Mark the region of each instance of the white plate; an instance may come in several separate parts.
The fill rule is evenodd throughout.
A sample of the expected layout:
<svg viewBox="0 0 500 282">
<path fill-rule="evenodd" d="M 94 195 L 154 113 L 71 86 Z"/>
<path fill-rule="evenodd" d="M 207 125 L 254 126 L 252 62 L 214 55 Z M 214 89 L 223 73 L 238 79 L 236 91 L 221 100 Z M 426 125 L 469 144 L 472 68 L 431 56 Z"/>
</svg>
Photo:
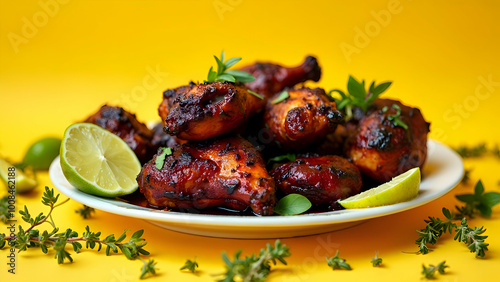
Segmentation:
<svg viewBox="0 0 500 282">
<path fill-rule="evenodd" d="M 120 215 L 144 219 L 164 228 L 180 232 L 199 235 L 226 238 L 282 238 L 309 235 L 329 232 L 353 226 L 370 219 L 400 212 L 417 207 L 441 197 L 457 185 L 463 176 L 464 171 L 462 159 L 452 150 L 446 146 L 434 140 L 428 140 L 428 157 L 423 170 L 423 177 L 418 196 L 410 201 L 387 206 L 362 209 L 342 210 L 329 212 L 291 216 L 269 216 L 265 217 L 249 216 L 193 214 L 177 212 L 168 212 L 136 206 L 119 200 L 102 198 L 81 192 L 68 183 L 63 174 L 60 165 L 59 157 L 55 159 L 49 170 L 50 178 L 57 189 L 68 197 L 93 208 Z"/>
</svg>

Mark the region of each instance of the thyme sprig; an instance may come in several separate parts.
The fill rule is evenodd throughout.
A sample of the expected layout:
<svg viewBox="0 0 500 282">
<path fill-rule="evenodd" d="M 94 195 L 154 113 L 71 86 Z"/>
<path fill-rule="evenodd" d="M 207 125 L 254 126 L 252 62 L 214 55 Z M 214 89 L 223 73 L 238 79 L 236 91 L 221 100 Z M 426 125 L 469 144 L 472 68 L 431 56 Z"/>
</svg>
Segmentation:
<svg viewBox="0 0 500 282">
<path fill-rule="evenodd" d="M 226 253 L 222 253 L 222 257 L 226 265 L 226 271 L 223 279 L 219 280 L 221 282 L 234 282 L 235 278 L 239 281 L 256 281 L 254 282 L 264 281 L 271 270 L 271 262 L 275 265 L 277 264 L 276 260 L 277 260 L 286 265 L 285 258 L 290 256 L 289 247 L 281 244 L 280 240 L 276 240 L 274 247 L 269 244 L 266 245 L 266 248 L 261 249 L 259 255 L 253 254 L 244 258 L 240 258 L 242 250 L 238 250 L 235 254 L 233 260 L 229 259 Z"/>
<path fill-rule="evenodd" d="M 18 226 L 18 232 L 12 236 L 7 236 L 4 234 L 0 234 L 0 249 L 4 247 L 8 242 L 8 246 L 17 248 L 19 252 L 25 251 L 29 248 L 39 247 L 46 255 L 51 247 L 55 252 L 55 257 L 58 263 L 62 264 L 66 261 L 73 262 L 72 256 L 66 249 L 66 245 L 71 245 L 75 253 L 79 253 L 83 247 L 82 243 L 85 242 L 86 249 L 93 249 L 97 247 L 97 251 L 100 251 L 103 245 L 106 246 L 106 255 L 120 251 L 130 260 L 138 259 L 142 260 L 141 255 L 149 255 L 149 252 L 144 249 L 146 243 L 144 238 L 142 238 L 144 231 L 140 230 L 133 233 L 127 242 L 126 240 L 127 229 L 116 239 L 113 233 L 101 240 L 101 232 L 92 232 L 87 225 L 81 236 L 75 231 L 69 228 L 65 232 L 60 232 L 52 217 L 52 213 L 55 208 L 60 206 L 68 201 L 69 199 L 59 202 L 59 194 L 55 194 L 53 189 L 46 187 L 42 197 L 42 203 L 50 208 L 46 216 L 42 212 L 33 218 L 27 207 L 19 211 L 23 221 L 31 225 L 25 231 L 21 225 Z M 141 275 L 141 279 L 148 273 L 155 274 L 154 263 L 151 259 L 148 263 L 143 260 L 144 264 Z M 54 228 L 50 232 L 46 230 L 41 231 L 37 227 L 45 223 L 50 224 Z"/>
<path fill-rule="evenodd" d="M 427 267 L 423 264 L 422 265 L 422 273 L 426 279 L 432 279 L 436 278 L 434 276 L 437 270 L 440 274 L 445 274 L 445 268 L 450 267 L 447 265 L 445 265 L 446 261 L 443 261 L 436 266 L 432 265 L 432 264 Z"/>
<path fill-rule="evenodd" d="M 352 270 L 351 266 L 348 263 L 347 264 L 345 259 L 339 257 L 339 251 L 338 249 L 334 257 L 329 258 L 325 256 L 328 266 L 330 266 L 333 270 L 338 269 Z"/>
<path fill-rule="evenodd" d="M 74 211 L 79 214 L 84 218 L 82 219 L 88 219 L 92 217 L 92 213 L 95 213 L 95 209 L 86 205 L 83 205 L 83 207 Z"/>
<path fill-rule="evenodd" d="M 184 270 L 185 269 L 193 273 L 195 273 L 197 268 L 199 267 L 198 262 L 196 262 L 196 256 L 193 261 L 189 259 L 187 259 L 185 263 L 180 269 L 180 270 Z"/>
<path fill-rule="evenodd" d="M 490 192 L 484 193 L 484 188 L 480 179 L 476 185 L 473 194 L 463 194 L 455 196 L 458 200 L 465 203 L 465 206 L 455 206 L 456 212 L 451 212 L 447 209 L 443 207 L 442 212 L 446 219 L 442 220 L 438 218 L 429 217 L 429 220 L 424 220 L 427 224 L 425 228 L 417 231 L 419 237 L 415 242 L 419 247 L 419 253 L 425 254 L 429 252 L 427 244 L 435 244 L 438 238 L 445 233 L 455 234 L 454 239 L 467 244 L 470 251 L 475 253 L 476 257 L 484 257 L 489 245 L 483 241 L 488 237 L 480 235 L 487 231 L 481 227 L 470 228 L 467 223 L 467 218 L 473 218 L 477 213 L 487 217 L 492 214 L 492 208 L 500 202 L 500 193 L 494 192 Z M 460 225 L 455 224 L 455 220 L 460 220 Z"/>
<path fill-rule="evenodd" d="M 383 260 L 381 259 L 383 258 L 378 257 L 378 251 L 377 251 L 374 258 L 372 258 L 370 262 L 371 262 L 373 267 L 376 267 L 381 265 Z"/>
</svg>

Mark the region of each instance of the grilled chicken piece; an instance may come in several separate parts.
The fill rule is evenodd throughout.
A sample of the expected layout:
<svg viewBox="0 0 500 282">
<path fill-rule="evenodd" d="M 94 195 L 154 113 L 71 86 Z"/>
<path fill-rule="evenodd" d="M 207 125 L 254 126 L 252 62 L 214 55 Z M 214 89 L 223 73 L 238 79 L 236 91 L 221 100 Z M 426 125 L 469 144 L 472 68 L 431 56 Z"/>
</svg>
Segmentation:
<svg viewBox="0 0 500 282">
<path fill-rule="evenodd" d="M 165 133 L 163 129 L 163 124 L 164 123 L 160 122 L 153 127 L 153 134 L 152 143 L 156 148 L 163 147 L 173 147 L 178 144 L 181 145 L 187 142 L 186 140 L 183 140 Z"/>
<path fill-rule="evenodd" d="M 342 121 L 342 115 L 336 108 L 335 102 L 329 100 L 324 90 L 319 88 L 311 89 L 305 87 L 300 89 L 288 89 L 289 98 L 279 103 L 273 104 L 271 99 L 266 108 L 264 116 L 264 121 L 274 135 L 276 141 L 280 142 L 284 149 L 291 149 L 295 150 L 304 148 L 312 143 L 321 141 L 327 134 L 334 131 L 338 123 Z"/>
<path fill-rule="evenodd" d="M 249 93 L 247 88 L 243 85 L 229 82 L 214 82 L 212 83 L 196 85 L 192 83 L 189 85 L 170 90 L 164 91 L 164 99 L 159 108 L 159 113 L 163 120 L 165 125 L 164 129 L 166 133 L 177 136 L 178 138 L 188 140 L 203 140 L 221 135 L 230 132 L 244 124 L 248 118 L 256 113 L 264 107 L 265 103 L 263 100 Z"/>
<path fill-rule="evenodd" d="M 156 151 L 157 147 L 152 144 L 153 132 L 144 124 L 138 121 L 135 115 L 128 112 L 120 107 L 104 105 L 94 114 L 88 117 L 84 122 L 93 123 L 115 134 L 125 141 L 134 152 L 142 163 L 147 162 Z"/>
<path fill-rule="evenodd" d="M 270 98 L 276 93 L 280 92 L 287 87 L 292 87 L 297 84 L 309 80 L 317 82 L 321 76 L 321 69 L 316 59 L 316 58 L 309 56 L 299 66 L 287 68 L 276 64 L 258 62 L 254 64 L 243 67 L 240 70 L 250 73 L 257 79 L 252 82 L 246 83 L 246 85 L 249 89 L 262 95 L 265 97 Z"/>
<path fill-rule="evenodd" d="M 397 101 L 388 99 L 376 99 L 365 117 L 361 118 L 357 126 L 355 133 L 349 137 L 347 142 L 348 146 L 346 153 L 364 174 L 376 181 L 382 183 L 390 180 L 394 177 L 414 167 L 422 167 L 425 161 L 427 153 L 427 136 L 430 124 L 425 121 L 419 109 L 406 106 Z M 402 121 L 408 126 L 407 130 L 400 126 L 396 126 L 392 120 L 397 113 L 397 109 L 392 106 L 395 105 L 399 106 L 401 110 L 399 118 Z"/>
<path fill-rule="evenodd" d="M 297 193 L 307 197 L 314 206 L 324 206 L 331 205 L 336 201 L 356 194 L 361 191 L 362 181 L 359 169 L 353 164 L 346 159 L 338 156 L 329 155 L 325 156 L 302 157 L 293 162 L 289 162 L 277 167 L 270 172 L 276 183 L 276 188 L 285 194 Z"/>
<path fill-rule="evenodd" d="M 242 138 L 230 136 L 231 137 L 222 137 L 200 142 L 190 142 L 174 148 L 171 155 L 166 156 L 160 170 L 154 165 L 161 151 L 149 162 L 145 164 L 137 178 L 140 190 L 151 205 L 159 207 L 173 208 L 181 210 L 186 209 L 200 209 L 217 206 L 238 210 L 244 210 L 249 206 L 256 215 L 270 215 L 275 202 L 275 183 L 265 168 L 265 164 L 261 156 L 249 142 Z"/>
</svg>

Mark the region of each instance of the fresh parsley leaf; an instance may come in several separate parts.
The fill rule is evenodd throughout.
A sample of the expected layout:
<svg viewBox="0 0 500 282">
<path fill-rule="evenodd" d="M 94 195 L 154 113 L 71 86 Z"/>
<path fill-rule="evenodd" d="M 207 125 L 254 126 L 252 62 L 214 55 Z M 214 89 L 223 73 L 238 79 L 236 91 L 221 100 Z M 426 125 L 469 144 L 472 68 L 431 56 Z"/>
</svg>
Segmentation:
<svg viewBox="0 0 500 282">
<path fill-rule="evenodd" d="M 337 250 L 336 254 L 334 257 L 328 258 L 325 256 L 328 266 L 330 266 L 333 270 L 338 269 L 352 270 L 351 266 L 345 262 L 346 260 L 338 256 L 339 254 L 339 250 Z"/>
<path fill-rule="evenodd" d="M 171 148 L 167 147 L 162 147 L 162 152 L 156 157 L 155 166 L 158 170 L 161 170 L 163 167 L 165 159 L 165 157 L 172 154 L 172 152 Z"/>
<path fill-rule="evenodd" d="M 251 82 L 255 80 L 254 76 L 246 72 L 238 70 L 227 70 L 242 59 L 238 57 L 231 58 L 224 62 L 225 56 L 224 50 L 221 53 L 220 59 L 216 56 L 214 56 L 217 64 L 217 71 L 213 71 L 213 67 L 210 68 L 207 76 L 207 80 L 204 81 L 204 83 L 210 83 L 215 81 L 222 82 L 226 81 L 233 82 L 240 82 L 244 83 Z"/>
<path fill-rule="evenodd" d="M 300 214 L 310 209 L 312 205 L 310 201 L 304 196 L 299 194 L 289 194 L 279 200 L 274 209 L 274 212 L 281 215 L 295 215 Z"/>
<path fill-rule="evenodd" d="M 280 95 L 274 100 L 270 103 L 275 104 L 277 104 L 285 100 L 291 96 L 289 95 L 288 91 L 282 91 Z"/>
<path fill-rule="evenodd" d="M 360 82 L 353 77 L 349 76 L 347 87 L 348 92 L 347 94 L 341 90 L 337 89 L 332 90 L 328 93 L 331 98 L 335 101 L 339 110 L 343 110 L 346 114 L 347 121 L 353 117 L 352 111 L 353 107 L 357 107 L 361 108 L 365 112 L 366 112 L 374 100 L 378 98 L 381 94 L 387 90 L 392 83 L 393 82 L 385 82 L 379 85 L 375 85 L 375 81 L 371 83 L 368 92 L 365 88 L 365 82 L 364 80 Z M 333 92 L 337 92 L 340 96 L 340 98 L 333 97 Z"/>
</svg>

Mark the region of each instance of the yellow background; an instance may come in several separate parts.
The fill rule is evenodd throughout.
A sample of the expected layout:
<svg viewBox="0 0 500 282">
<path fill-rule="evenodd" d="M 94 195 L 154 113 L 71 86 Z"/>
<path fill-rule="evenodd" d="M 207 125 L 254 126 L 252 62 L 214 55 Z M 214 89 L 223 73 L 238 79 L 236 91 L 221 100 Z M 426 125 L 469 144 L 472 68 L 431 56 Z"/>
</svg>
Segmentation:
<svg viewBox="0 0 500 282">
<path fill-rule="evenodd" d="M 500 27 L 498 23 L 500 4 L 495 1 L 401 1 L 253 1 L 248 0 L 96 1 L 66 0 L 2 1 L 0 7 L 0 154 L 19 161 L 31 142 L 45 136 L 60 136 L 70 123 L 81 120 L 105 103 L 119 104 L 136 113 L 141 121 L 158 120 L 157 111 L 163 90 L 205 78 L 209 67 L 215 63 L 212 56 L 224 49 L 228 57 L 243 56 L 241 65 L 258 60 L 268 60 L 287 65 L 299 64 L 308 53 L 317 57 L 323 69 L 322 80 L 317 85 L 327 89 L 344 88 L 349 74 L 361 79 L 394 82 L 385 96 L 399 99 L 422 110 L 426 119 L 432 123 L 430 136 L 451 146 L 463 144 L 473 145 L 484 141 L 491 147 L 500 140 L 498 109 L 500 102 Z M 424 228 L 426 216 L 441 216 L 442 206 L 452 209 L 457 202 L 453 195 L 472 191 L 473 185 L 460 185 L 447 195 L 431 203 L 409 211 L 373 220 L 353 228 L 327 234 L 282 240 L 292 249 L 288 267 L 280 266 L 270 276 L 270 281 L 376 280 L 381 281 L 421 280 L 421 264 L 436 264 L 445 259 L 450 267 L 440 279 L 444 281 L 491 281 L 500 262 L 500 223 L 498 206 L 490 219 L 477 218 L 471 221 L 471 226 L 486 226 L 490 249 L 485 259 L 477 259 L 462 245 L 445 236 L 431 253 L 425 256 L 405 253 L 417 251 L 415 230 Z M 167 231 L 140 220 L 127 218 L 98 211 L 92 219 L 83 220 L 74 212 L 81 204 L 71 201 L 55 211 L 54 220 L 63 228 L 73 228 L 81 233 L 86 225 L 105 234 L 119 234 L 125 229 L 144 229 L 151 257 L 158 262 L 159 276 L 150 281 L 210 281 L 225 268 L 219 254 L 224 250 L 230 254 L 242 247 L 245 255 L 257 251 L 271 240 L 236 240 L 207 238 Z M 55 279 L 111 281 L 136 281 L 142 263 L 127 260 L 121 255 L 107 256 L 88 249 L 73 255 L 74 264 L 57 265 L 52 253 L 45 255 L 34 249 L 19 255 L 17 273 L 14 277 L 6 272 L 6 250 L 0 251 L 0 281 L 17 281 Z M 487 191 L 499 191 L 500 159 L 490 156 L 466 161 L 465 168 L 472 168 L 472 183 L 482 178 Z M 40 173 L 40 187 L 30 194 L 18 196 L 18 208 L 27 205 L 35 212 L 47 211 L 40 203 L 42 187 L 52 185 L 46 173 Z M 324 260 L 324 255 L 333 256 L 337 249 L 352 267 L 352 271 L 330 270 Z M 186 259 L 195 257 L 201 266 L 197 276 L 178 271 Z M 384 261 L 383 268 L 373 268 L 369 262 L 377 250 Z"/>
</svg>

